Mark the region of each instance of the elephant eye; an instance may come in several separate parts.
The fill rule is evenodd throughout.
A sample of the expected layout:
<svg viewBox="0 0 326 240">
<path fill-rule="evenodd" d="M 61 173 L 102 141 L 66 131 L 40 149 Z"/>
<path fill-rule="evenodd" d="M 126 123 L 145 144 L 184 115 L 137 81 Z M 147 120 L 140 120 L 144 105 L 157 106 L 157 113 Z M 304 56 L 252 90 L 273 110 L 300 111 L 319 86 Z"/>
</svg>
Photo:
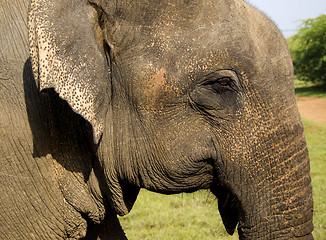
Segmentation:
<svg viewBox="0 0 326 240">
<path fill-rule="evenodd" d="M 240 80 L 235 72 L 231 70 L 220 70 L 201 76 L 199 81 L 189 93 L 189 102 L 191 107 L 195 110 L 200 112 L 201 116 L 205 115 L 209 117 L 209 119 L 219 119 L 217 118 L 225 119 L 235 112 L 241 105 L 243 96 L 242 91 Z"/>
<path fill-rule="evenodd" d="M 213 79 L 208 79 L 208 81 L 205 81 L 201 84 L 204 86 L 212 88 L 212 90 L 216 91 L 217 92 L 227 90 L 231 91 L 235 91 L 236 89 L 235 85 L 233 81 L 230 77 L 221 77 L 223 78 Z"/>
<path fill-rule="evenodd" d="M 217 82 L 222 86 L 229 86 L 230 84 L 229 83 L 229 79 L 224 78 L 222 79 L 221 79 Z"/>
</svg>

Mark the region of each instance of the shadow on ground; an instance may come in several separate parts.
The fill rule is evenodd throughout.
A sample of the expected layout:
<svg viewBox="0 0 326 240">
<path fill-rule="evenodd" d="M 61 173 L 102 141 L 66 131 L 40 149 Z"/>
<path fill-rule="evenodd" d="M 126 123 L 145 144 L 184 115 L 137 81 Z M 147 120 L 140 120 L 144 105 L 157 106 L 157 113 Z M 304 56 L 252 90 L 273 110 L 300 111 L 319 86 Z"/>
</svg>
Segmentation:
<svg viewBox="0 0 326 240">
<path fill-rule="evenodd" d="M 295 92 L 296 96 L 301 97 L 326 97 L 326 85 L 318 85 L 316 86 L 311 86 L 297 87 L 295 88 Z"/>
</svg>

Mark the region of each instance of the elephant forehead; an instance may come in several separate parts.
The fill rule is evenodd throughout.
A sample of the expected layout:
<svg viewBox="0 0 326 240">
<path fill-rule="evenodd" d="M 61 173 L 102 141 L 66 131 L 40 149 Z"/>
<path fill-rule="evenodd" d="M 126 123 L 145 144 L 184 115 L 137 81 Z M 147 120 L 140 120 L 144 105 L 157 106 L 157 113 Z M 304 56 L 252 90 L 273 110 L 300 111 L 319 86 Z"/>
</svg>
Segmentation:
<svg viewBox="0 0 326 240">
<path fill-rule="evenodd" d="M 255 44 L 249 33 L 250 29 L 243 20 L 235 21 L 228 20 L 228 16 L 223 20 L 202 16 L 195 19 L 189 19 L 177 22 L 170 20 L 163 20 L 156 25 L 143 35 L 145 37 L 142 41 L 144 53 L 148 56 L 154 56 L 154 62 L 157 62 L 161 65 L 167 66 L 169 73 L 172 69 L 175 74 L 185 72 L 187 65 L 193 67 L 196 63 L 201 64 L 206 61 L 212 61 L 212 52 L 233 52 L 233 56 L 239 59 L 243 58 L 246 65 L 250 58 L 256 57 L 252 50 Z M 220 67 L 223 68 L 222 64 Z"/>
</svg>

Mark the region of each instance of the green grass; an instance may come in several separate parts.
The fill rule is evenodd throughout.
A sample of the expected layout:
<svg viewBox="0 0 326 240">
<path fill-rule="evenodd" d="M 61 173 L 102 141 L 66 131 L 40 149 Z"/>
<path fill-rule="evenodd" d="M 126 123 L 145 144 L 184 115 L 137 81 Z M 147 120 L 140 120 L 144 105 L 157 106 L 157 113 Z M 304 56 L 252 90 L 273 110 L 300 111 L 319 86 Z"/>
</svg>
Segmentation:
<svg viewBox="0 0 326 240">
<path fill-rule="evenodd" d="M 142 189 L 140 194 L 131 213 L 119 219 L 127 235 L 130 240 L 146 239 L 161 240 L 207 239 L 238 239 L 237 234 L 231 237 L 225 231 L 217 209 L 217 201 L 213 195 L 206 190 L 202 190 L 191 194 L 180 194 L 168 196 L 150 192 Z"/>
<path fill-rule="evenodd" d="M 297 80 L 295 80 L 295 90 L 296 96 L 301 97 L 313 97 L 318 98 L 322 97 L 325 98 L 326 96 L 326 85 L 317 85 L 313 83 L 305 82 Z"/>
<path fill-rule="evenodd" d="M 155 240 L 168 240 L 172 239 L 176 240 L 187 239 L 239 239 L 236 233 L 232 237 L 227 234 L 220 218 L 217 207 L 217 202 L 214 196 L 207 191 L 202 190 L 191 194 L 181 194 L 168 196 L 154 193 L 144 190 L 142 190 L 131 213 L 124 217 L 120 218 L 121 223 L 127 235 L 130 240 L 148 239 Z M 314 199 L 314 223 L 315 229 L 313 233 L 316 240 L 321 240 L 325 239 L 326 233 L 326 125 L 313 122 L 309 120 L 304 120 L 305 131 L 311 162 L 311 171 Z"/>
<path fill-rule="evenodd" d="M 314 213 L 314 236 L 316 240 L 321 239 L 319 240 L 325 239 L 326 233 L 326 125 L 324 124 L 316 123 L 309 120 L 304 120 L 305 129 L 305 133 L 307 141 L 310 156 L 311 164 L 311 173 L 313 189 L 314 205 L 315 212 Z"/>
</svg>

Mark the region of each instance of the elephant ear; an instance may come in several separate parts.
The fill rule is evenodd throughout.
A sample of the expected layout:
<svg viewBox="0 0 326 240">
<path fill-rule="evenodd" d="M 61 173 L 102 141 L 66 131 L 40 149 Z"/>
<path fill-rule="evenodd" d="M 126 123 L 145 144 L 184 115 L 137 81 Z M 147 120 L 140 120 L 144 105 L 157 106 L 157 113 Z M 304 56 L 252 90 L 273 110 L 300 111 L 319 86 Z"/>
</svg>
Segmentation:
<svg viewBox="0 0 326 240">
<path fill-rule="evenodd" d="M 106 56 L 101 37 L 101 30 L 98 24 L 98 19 L 96 11 L 87 1 L 79 0 L 32 0 L 30 5 L 29 16 L 29 29 L 30 51 L 34 76 L 37 84 L 40 90 L 52 88 L 58 93 L 61 98 L 68 102 L 73 111 L 79 114 L 84 118 L 92 125 L 94 142 L 98 143 L 103 131 L 103 125 L 110 96 L 110 86 L 109 61 Z"/>
</svg>

